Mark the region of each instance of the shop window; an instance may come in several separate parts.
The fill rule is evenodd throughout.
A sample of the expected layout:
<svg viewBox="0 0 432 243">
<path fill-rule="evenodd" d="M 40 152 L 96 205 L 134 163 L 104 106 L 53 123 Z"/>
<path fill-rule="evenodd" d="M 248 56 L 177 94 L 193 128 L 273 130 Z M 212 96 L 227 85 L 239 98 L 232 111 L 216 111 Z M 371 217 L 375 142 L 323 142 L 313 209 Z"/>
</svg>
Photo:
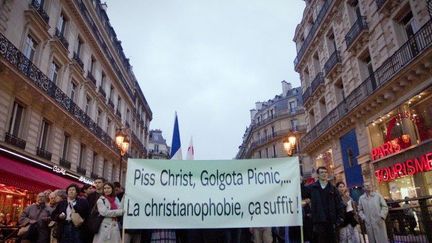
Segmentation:
<svg viewBox="0 0 432 243">
<path fill-rule="evenodd" d="M 39 148 L 46 150 L 47 146 L 47 143 L 49 134 L 50 124 L 44 119 L 42 122 L 40 134 L 39 141 Z"/>
<path fill-rule="evenodd" d="M 400 106 L 383 116 L 377 119 L 368 125 L 369 132 L 373 149 L 372 152 L 372 159 L 378 159 L 386 156 L 390 154 L 395 153 L 432 138 L 432 88 L 431 88 L 413 97 Z M 380 154 L 377 153 L 383 151 L 386 153 Z"/>
<path fill-rule="evenodd" d="M 22 124 L 24 117 L 24 107 L 20 104 L 16 102 L 14 102 L 14 104 L 11 118 L 10 120 L 9 133 L 16 137 L 19 137 Z"/>
<path fill-rule="evenodd" d="M 333 163 L 332 149 L 329 149 L 324 152 L 320 154 L 316 157 L 315 164 L 316 168 L 323 166 L 326 167 L 329 173 L 329 175 L 333 175 L 334 161 Z"/>
</svg>

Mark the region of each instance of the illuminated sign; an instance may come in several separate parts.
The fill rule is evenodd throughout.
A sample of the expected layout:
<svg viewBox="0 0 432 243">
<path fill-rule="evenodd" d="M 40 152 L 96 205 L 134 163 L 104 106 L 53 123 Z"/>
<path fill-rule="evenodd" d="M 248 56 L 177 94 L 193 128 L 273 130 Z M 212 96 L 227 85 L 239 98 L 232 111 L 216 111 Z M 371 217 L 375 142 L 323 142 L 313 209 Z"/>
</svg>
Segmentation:
<svg viewBox="0 0 432 243">
<path fill-rule="evenodd" d="M 79 181 L 80 181 L 86 184 L 93 185 L 94 181 L 86 177 L 82 176 L 80 176 Z"/>
<path fill-rule="evenodd" d="M 66 175 L 66 169 L 62 168 L 58 166 L 54 165 L 52 169 L 54 172 L 61 174 Z"/>
<path fill-rule="evenodd" d="M 419 157 L 396 163 L 388 167 L 383 168 L 375 170 L 375 175 L 379 183 L 384 182 L 391 181 L 401 177 L 409 175 L 413 175 L 421 172 L 432 171 L 432 151 Z"/>
<path fill-rule="evenodd" d="M 376 147 L 372 149 L 371 154 L 372 160 L 376 160 L 387 156 L 395 153 L 400 152 L 401 148 L 399 144 L 396 141 L 392 140 L 394 141 L 389 141 L 385 143 L 380 146 Z"/>
</svg>

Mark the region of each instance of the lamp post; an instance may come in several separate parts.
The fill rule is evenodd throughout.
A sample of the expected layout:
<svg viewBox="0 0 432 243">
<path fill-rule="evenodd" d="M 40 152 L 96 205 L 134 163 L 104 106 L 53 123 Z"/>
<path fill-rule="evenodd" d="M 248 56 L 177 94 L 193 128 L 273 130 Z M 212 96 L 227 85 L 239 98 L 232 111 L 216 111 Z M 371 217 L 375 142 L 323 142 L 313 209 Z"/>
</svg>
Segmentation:
<svg viewBox="0 0 432 243">
<path fill-rule="evenodd" d="M 119 181 L 121 184 L 122 170 L 122 164 L 123 156 L 127 153 L 130 143 L 129 135 L 121 128 L 120 128 L 116 130 L 115 140 L 118 150 L 119 148 L 120 154 L 120 166 L 119 177 Z"/>
<path fill-rule="evenodd" d="M 283 146 L 285 151 L 289 157 L 293 156 L 297 152 L 297 134 L 294 132 L 292 132 L 288 137 L 288 138 L 283 141 Z M 289 243 L 290 242 L 289 235 L 289 227 L 286 227 L 285 230 L 285 242 Z M 301 238 L 301 242 L 305 241 L 304 240 L 303 235 L 303 228 L 301 225 L 300 230 Z"/>
</svg>

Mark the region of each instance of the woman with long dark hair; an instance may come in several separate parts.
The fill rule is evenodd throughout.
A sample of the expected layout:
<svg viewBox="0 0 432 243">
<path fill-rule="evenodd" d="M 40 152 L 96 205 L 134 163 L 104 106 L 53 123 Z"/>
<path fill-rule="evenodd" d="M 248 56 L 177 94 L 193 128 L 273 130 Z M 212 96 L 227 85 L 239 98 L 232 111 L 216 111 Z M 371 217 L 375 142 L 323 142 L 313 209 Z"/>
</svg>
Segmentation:
<svg viewBox="0 0 432 243">
<path fill-rule="evenodd" d="M 117 221 L 117 217 L 122 216 L 124 211 L 121 206 L 120 202 L 116 196 L 113 184 L 109 183 L 105 183 L 103 187 L 103 195 L 101 195 L 97 201 L 97 209 L 100 215 L 104 217 L 101 224 L 98 232 L 93 239 L 93 243 L 102 243 L 117 242 L 121 242 L 120 229 L 119 225 Z"/>
<path fill-rule="evenodd" d="M 360 237 L 359 233 L 355 227 L 356 227 L 358 223 L 356 219 L 356 208 L 355 203 L 351 197 L 350 198 L 349 192 L 346 187 L 344 182 L 337 182 L 336 186 L 341 196 L 342 200 L 346 207 L 345 218 L 344 216 L 344 221 L 340 227 L 339 232 L 339 243 L 360 243 Z"/>
</svg>

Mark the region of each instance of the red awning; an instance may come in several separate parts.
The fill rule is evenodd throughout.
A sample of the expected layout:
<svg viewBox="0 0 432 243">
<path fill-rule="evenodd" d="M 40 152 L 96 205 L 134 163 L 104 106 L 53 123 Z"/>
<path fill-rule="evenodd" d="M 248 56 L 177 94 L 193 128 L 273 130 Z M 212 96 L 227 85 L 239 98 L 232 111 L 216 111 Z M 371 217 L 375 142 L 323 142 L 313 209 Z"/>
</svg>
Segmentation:
<svg viewBox="0 0 432 243">
<path fill-rule="evenodd" d="M 14 186 L 36 192 L 41 191 L 48 189 L 64 189 L 72 183 L 74 183 L 81 187 L 81 183 L 75 181 L 45 170 L 36 167 L 30 164 L 23 162 L 17 161 L 11 158 L 0 155 L 0 183 L 5 183 L 3 184 Z"/>
</svg>

